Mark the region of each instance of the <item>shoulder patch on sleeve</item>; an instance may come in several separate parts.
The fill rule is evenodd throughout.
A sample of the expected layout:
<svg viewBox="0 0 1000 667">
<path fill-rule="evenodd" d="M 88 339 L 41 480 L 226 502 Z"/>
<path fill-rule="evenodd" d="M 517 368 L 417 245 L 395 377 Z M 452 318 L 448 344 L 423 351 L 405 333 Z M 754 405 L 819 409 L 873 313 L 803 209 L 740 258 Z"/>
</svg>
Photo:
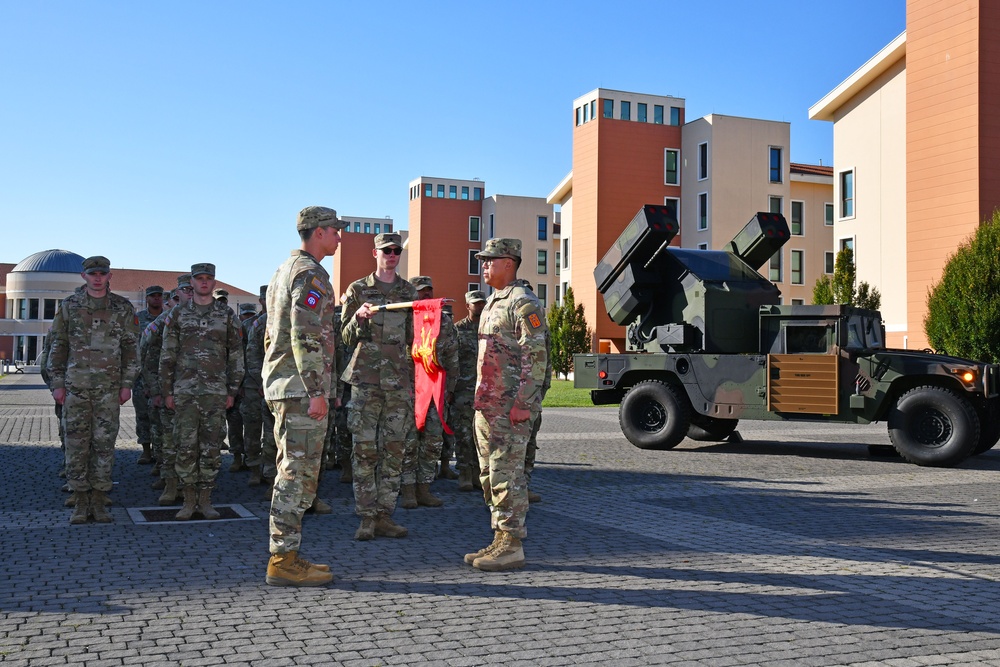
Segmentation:
<svg viewBox="0 0 1000 667">
<path fill-rule="evenodd" d="M 317 289 L 321 294 L 325 295 L 327 290 L 322 281 L 319 280 L 319 278 L 314 276 L 310 281 L 313 288 Z"/>
<path fill-rule="evenodd" d="M 320 293 L 315 290 L 310 290 L 304 294 L 301 300 L 301 304 L 309 309 L 314 310 L 318 307 L 323 297 Z"/>
<path fill-rule="evenodd" d="M 521 305 L 516 309 L 516 314 L 530 326 L 533 331 L 541 329 L 544 324 L 544 317 L 541 308 L 535 303 L 528 302 Z"/>
</svg>

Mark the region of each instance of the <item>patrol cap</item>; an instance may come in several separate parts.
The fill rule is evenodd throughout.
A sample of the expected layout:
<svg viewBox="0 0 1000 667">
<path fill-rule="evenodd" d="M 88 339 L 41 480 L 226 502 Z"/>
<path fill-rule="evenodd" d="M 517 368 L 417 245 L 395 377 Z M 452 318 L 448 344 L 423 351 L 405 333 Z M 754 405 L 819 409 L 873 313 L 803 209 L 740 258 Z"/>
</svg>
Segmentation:
<svg viewBox="0 0 1000 667">
<path fill-rule="evenodd" d="M 411 278 L 409 282 L 418 290 L 421 290 L 427 288 L 433 288 L 432 279 L 428 276 L 416 276 Z"/>
<path fill-rule="evenodd" d="M 228 291 L 222 288 L 216 288 L 212 294 L 213 298 L 218 299 L 228 299 L 229 293 Z"/>
<path fill-rule="evenodd" d="M 337 229 L 345 229 L 349 224 L 337 218 L 336 210 L 319 206 L 310 206 L 301 210 L 298 215 L 297 224 L 297 230 L 306 230 L 319 227 L 333 227 Z"/>
<path fill-rule="evenodd" d="M 517 260 L 521 259 L 522 240 L 514 238 L 492 238 L 487 241 L 484 250 L 476 254 L 476 257 L 481 259 L 492 258 L 509 258 Z"/>
<path fill-rule="evenodd" d="M 203 274 L 208 275 L 214 278 L 216 274 L 216 268 L 214 264 L 210 263 L 198 263 L 191 266 L 191 276 L 192 278 Z"/>
<path fill-rule="evenodd" d="M 402 239 L 400 234 L 392 232 L 388 233 L 382 233 L 375 236 L 374 243 L 374 248 L 379 249 L 395 245 L 402 248 Z"/>
<path fill-rule="evenodd" d="M 110 273 L 110 262 L 106 257 L 100 256 L 93 256 L 85 259 L 82 264 L 83 270 L 84 273 L 89 274 L 101 272 L 106 273 Z"/>
<path fill-rule="evenodd" d="M 256 306 L 252 303 L 243 303 L 239 305 L 239 315 L 250 314 L 256 314 Z"/>
<path fill-rule="evenodd" d="M 268 285 L 262 285 L 259 289 L 259 299 L 266 300 L 267 289 Z"/>
<path fill-rule="evenodd" d="M 164 290 L 161 286 L 157 285 L 154 285 L 147 287 L 144 294 L 148 297 L 155 294 L 164 294 Z"/>
<path fill-rule="evenodd" d="M 177 288 L 190 287 L 191 283 L 191 274 L 182 274 L 177 277 Z"/>
<path fill-rule="evenodd" d="M 465 298 L 467 303 L 484 302 L 486 301 L 486 296 L 484 292 L 480 290 L 474 290 L 466 293 Z"/>
</svg>

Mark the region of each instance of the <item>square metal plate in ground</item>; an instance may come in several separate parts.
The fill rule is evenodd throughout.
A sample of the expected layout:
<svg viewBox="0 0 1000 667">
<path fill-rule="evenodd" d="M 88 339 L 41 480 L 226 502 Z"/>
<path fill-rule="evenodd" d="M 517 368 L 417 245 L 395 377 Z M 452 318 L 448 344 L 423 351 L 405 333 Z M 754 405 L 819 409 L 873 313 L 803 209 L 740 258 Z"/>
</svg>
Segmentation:
<svg viewBox="0 0 1000 667">
<path fill-rule="evenodd" d="M 128 513 L 134 524 L 139 525 L 149 525 L 205 523 L 217 523 L 223 521 L 258 520 L 259 518 L 240 504 L 212 505 L 220 513 L 220 518 L 209 521 L 202 518 L 197 510 L 191 520 L 176 520 L 175 517 L 181 506 L 161 507 L 127 508 Z"/>
</svg>

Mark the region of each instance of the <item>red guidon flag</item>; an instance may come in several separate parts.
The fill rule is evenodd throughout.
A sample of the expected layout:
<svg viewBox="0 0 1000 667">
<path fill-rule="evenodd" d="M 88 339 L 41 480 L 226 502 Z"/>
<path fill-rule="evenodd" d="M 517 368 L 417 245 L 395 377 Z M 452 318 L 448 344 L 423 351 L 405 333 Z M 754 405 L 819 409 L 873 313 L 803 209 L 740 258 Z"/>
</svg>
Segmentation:
<svg viewBox="0 0 1000 667">
<path fill-rule="evenodd" d="M 454 434 L 444 418 L 444 400 L 446 372 L 438 363 L 436 348 L 440 327 L 442 307 L 445 299 L 426 299 L 413 302 L 414 324 L 414 338 L 411 348 L 411 355 L 415 364 L 415 419 L 418 430 L 424 431 L 428 409 L 433 398 L 445 434 Z"/>
</svg>

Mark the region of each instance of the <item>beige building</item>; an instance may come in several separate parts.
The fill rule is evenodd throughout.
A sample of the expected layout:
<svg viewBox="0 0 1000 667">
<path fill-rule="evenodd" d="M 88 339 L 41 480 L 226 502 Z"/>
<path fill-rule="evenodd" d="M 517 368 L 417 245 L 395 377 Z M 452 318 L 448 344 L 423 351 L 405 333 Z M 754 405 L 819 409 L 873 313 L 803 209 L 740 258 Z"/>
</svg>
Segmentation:
<svg viewBox="0 0 1000 667">
<path fill-rule="evenodd" d="M 532 283 L 536 295 L 545 307 L 559 298 L 558 292 L 561 272 L 559 251 L 560 229 L 553 206 L 543 197 L 535 197 L 504 195 L 492 195 L 483 201 L 482 214 L 487 238 L 499 237 L 518 238 L 522 240 L 522 262 L 517 276 Z M 490 288 L 483 284 L 480 288 L 490 292 Z M 469 280 L 479 280 L 478 276 Z M 478 262 L 476 268 L 478 275 Z"/>
</svg>

